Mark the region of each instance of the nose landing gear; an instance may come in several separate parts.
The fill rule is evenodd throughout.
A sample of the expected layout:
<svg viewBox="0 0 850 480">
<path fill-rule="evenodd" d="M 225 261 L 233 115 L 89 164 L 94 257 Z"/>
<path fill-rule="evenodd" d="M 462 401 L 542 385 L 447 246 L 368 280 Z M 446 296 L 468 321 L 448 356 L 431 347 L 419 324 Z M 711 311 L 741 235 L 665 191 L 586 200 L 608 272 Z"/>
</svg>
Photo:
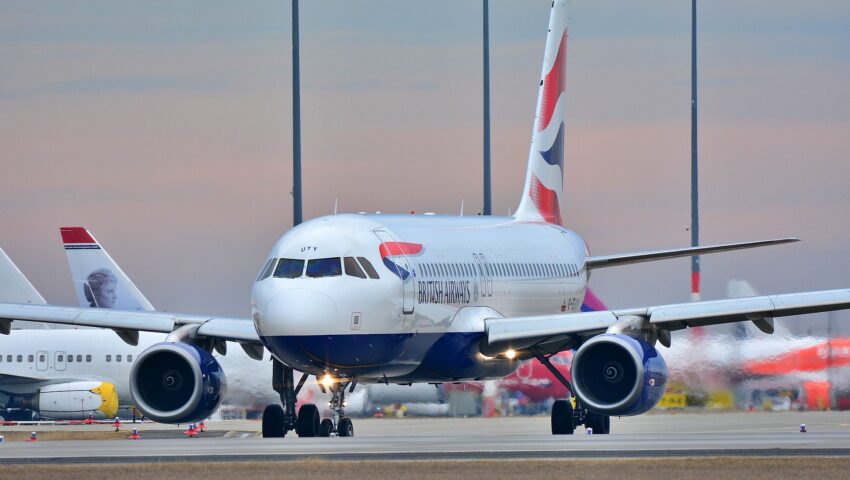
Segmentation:
<svg viewBox="0 0 850 480">
<path fill-rule="evenodd" d="M 293 369 L 273 359 L 273 389 L 280 394 L 282 406 L 277 404 L 269 405 L 264 410 L 262 421 L 262 435 L 267 438 L 284 437 L 290 430 L 295 430 L 299 437 L 328 437 L 333 436 L 350 437 L 354 435 L 353 423 L 350 418 L 344 416 L 345 398 L 346 389 L 351 393 L 357 384 L 354 380 L 336 381 L 326 386 L 333 394 L 330 402 L 331 418 L 320 419 L 319 409 L 313 404 L 303 404 L 296 415 L 296 397 L 309 375 L 304 373 L 296 386 L 294 379 Z M 325 392 L 325 386 L 319 383 L 320 388 Z"/>
<path fill-rule="evenodd" d="M 350 418 L 344 416 L 345 398 L 346 389 L 350 387 L 349 391 L 353 391 L 356 383 L 351 381 L 345 382 L 340 381 L 329 386 L 332 396 L 330 403 L 331 413 L 331 418 L 326 418 L 322 420 L 319 429 L 319 436 L 326 437 L 334 435 L 344 437 L 349 437 L 354 436 L 353 424 Z"/>
</svg>

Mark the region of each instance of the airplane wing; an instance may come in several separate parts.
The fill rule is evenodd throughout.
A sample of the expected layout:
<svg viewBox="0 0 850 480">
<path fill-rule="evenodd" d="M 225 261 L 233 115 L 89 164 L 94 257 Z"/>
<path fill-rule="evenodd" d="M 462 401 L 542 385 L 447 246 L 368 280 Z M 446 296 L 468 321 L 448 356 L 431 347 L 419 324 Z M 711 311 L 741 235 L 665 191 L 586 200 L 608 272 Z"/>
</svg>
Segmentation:
<svg viewBox="0 0 850 480">
<path fill-rule="evenodd" d="M 670 340 L 669 332 L 686 328 L 744 321 L 752 321 L 758 328 L 767 333 L 773 333 L 772 318 L 850 308 L 850 289 L 833 290 L 754 297 L 591 312 L 507 318 L 493 318 L 485 320 L 485 336 L 481 348 L 485 355 L 496 355 L 513 349 L 522 355 L 535 349 L 540 352 L 551 353 L 577 347 L 586 338 L 605 332 L 615 333 L 640 330 L 656 335 L 662 344 L 669 346 Z"/>
<path fill-rule="evenodd" d="M 633 253 L 602 256 L 594 256 L 586 258 L 586 268 L 589 270 L 606 267 L 618 266 L 674 258 L 729 251 L 795 242 L 800 240 L 795 238 L 783 238 L 777 239 L 758 241 L 682 248 Z"/>
<path fill-rule="evenodd" d="M 252 344 L 261 344 L 252 320 L 245 318 L 233 318 L 151 311 L 133 311 L 46 305 L 36 305 L 5 303 L 0 303 L 0 333 L 6 331 L 10 321 L 23 320 L 64 324 L 78 326 L 88 326 L 117 329 L 170 333 L 185 325 L 198 325 L 198 329 L 192 334 L 197 337 L 205 337 L 216 340 L 224 340 Z"/>
</svg>

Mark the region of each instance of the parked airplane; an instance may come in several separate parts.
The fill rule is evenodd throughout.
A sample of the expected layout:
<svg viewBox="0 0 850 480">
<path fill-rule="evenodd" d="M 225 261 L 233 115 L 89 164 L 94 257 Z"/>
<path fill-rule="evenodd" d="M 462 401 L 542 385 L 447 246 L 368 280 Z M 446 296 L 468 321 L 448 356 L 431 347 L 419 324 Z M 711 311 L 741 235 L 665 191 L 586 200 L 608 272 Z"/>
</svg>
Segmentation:
<svg viewBox="0 0 850 480">
<path fill-rule="evenodd" d="M 114 335 L 110 332 L 97 329 L 89 330 L 85 337 L 75 337 L 66 329 L 52 330 L 29 329 L 16 331 L 14 337 L 0 337 L 0 408 L 5 419 L 18 415 L 18 411 L 37 411 L 41 416 L 68 419 L 84 419 L 91 413 L 101 417 L 112 418 L 118 410 L 118 395 L 114 384 L 110 379 L 115 370 L 125 361 L 132 361 L 132 355 L 116 355 L 116 363 L 110 363 L 107 368 L 94 371 L 90 368 L 94 359 L 105 358 L 115 353 L 107 348 L 110 342 L 102 342 L 107 335 Z M 0 300 L 37 305 L 46 303 L 43 298 L 4 252 L 0 248 Z"/>
<path fill-rule="evenodd" d="M 523 359 L 538 358 L 577 397 L 575 410 L 567 399 L 554 402 L 551 419 L 553 434 L 572 433 L 577 423 L 608 432 L 610 415 L 637 415 L 650 409 L 664 395 L 668 368 L 654 344 L 670 345 L 670 331 L 721 323 L 751 321 L 769 334 L 773 317 L 850 308 L 850 289 L 624 309 L 581 312 L 589 271 L 600 268 L 790 242 L 786 239 L 591 257 L 580 235 L 561 226 L 560 199 L 562 184 L 565 93 L 566 0 L 555 0 L 552 7 L 526 178 L 519 207 L 513 217 L 414 215 L 339 215 L 316 218 L 287 231 L 274 245 L 251 291 L 251 319 L 157 312 L 119 311 L 60 306 L 0 303 L 0 318 L 6 327 L 15 319 L 113 328 L 132 334 L 138 330 L 168 332 L 166 341 L 149 347 L 133 362 L 130 391 L 141 412 L 160 422 L 184 422 L 206 417 L 220 405 L 225 385 L 225 373 L 210 351 L 226 352 L 226 341 L 237 341 L 251 354 L 266 348 L 274 356 L 272 386 L 283 402 L 265 407 L 262 435 L 277 438 L 294 429 L 300 436 L 353 435 L 353 423 L 344 414 L 345 394 L 359 383 L 457 382 L 500 378 L 513 372 Z M 295 410 L 296 397 L 308 375 L 321 377 L 320 385 L 331 392 L 331 418 L 320 419 L 318 407 L 308 403 Z M 569 383 L 550 363 L 549 356 L 575 347 Z M 296 385 L 293 370 L 305 372 Z"/>
</svg>

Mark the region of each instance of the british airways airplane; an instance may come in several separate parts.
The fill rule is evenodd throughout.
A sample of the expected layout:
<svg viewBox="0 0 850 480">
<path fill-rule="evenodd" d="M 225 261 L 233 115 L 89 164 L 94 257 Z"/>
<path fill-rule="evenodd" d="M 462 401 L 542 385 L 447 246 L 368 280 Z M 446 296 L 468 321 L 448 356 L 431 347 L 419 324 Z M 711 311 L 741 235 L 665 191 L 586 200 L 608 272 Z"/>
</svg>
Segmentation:
<svg viewBox="0 0 850 480">
<path fill-rule="evenodd" d="M 266 406 L 262 428 L 264 437 L 280 437 L 294 429 L 299 436 L 353 436 L 352 421 L 344 415 L 345 395 L 361 383 L 436 383 L 496 379 L 514 372 L 522 361 L 536 357 L 575 395 L 576 408 L 565 398 L 554 403 L 551 419 L 552 434 L 569 434 L 581 423 L 602 434 L 609 430 L 609 417 L 642 414 L 654 406 L 666 390 L 668 369 L 655 344 L 670 345 L 672 330 L 747 320 L 770 334 L 774 317 L 850 308 L 850 289 L 802 293 L 613 310 L 584 308 L 589 297 L 588 278 L 593 269 L 790 242 L 795 238 L 591 257 L 581 236 L 561 225 L 560 196 L 562 191 L 565 92 L 566 0 L 555 0 L 552 6 L 524 188 L 516 214 L 508 217 L 463 217 L 432 215 L 334 215 L 313 219 L 286 232 L 274 245 L 251 291 L 251 319 L 173 313 L 108 310 L 60 306 L 0 303 L 0 328 L 8 334 L 10 321 L 15 319 L 112 328 L 131 342 L 139 330 L 169 333 L 165 341 L 147 348 L 132 364 L 130 391 L 139 409 L 153 420 L 178 424 L 206 417 L 218 407 L 226 387 L 224 372 L 210 351 L 226 352 L 227 342 L 237 342 L 256 356 L 266 348 L 274 358 L 271 384 L 283 403 Z M 330 393 L 331 417 L 322 420 L 314 403 L 296 407 L 296 398 L 309 374 L 318 377 L 321 388 Z M 548 360 L 553 354 L 574 349 L 570 383 Z M 295 383 L 294 369 L 305 373 Z"/>
</svg>

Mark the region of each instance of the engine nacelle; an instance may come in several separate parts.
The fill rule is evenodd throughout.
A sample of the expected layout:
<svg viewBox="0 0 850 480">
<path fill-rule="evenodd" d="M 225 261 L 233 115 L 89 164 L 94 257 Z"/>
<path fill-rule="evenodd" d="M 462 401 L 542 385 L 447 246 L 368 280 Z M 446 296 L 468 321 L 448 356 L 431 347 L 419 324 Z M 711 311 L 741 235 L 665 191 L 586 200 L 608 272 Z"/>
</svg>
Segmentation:
<svg viewBox="0 0 850 480">
<path fill-rule="evenodd" d="M 595 413 L 620 416 L 638 415 L 647 411 L 657 404 L 665 392 L 668 378 L 666 363 L 654 347 L 640 339 L 620 334 L 603 334 L 592 338 L 583 344 L 577 351 L 572 360 L 571 375 L 574 392 L 584 407 Z"/>
<path fill-rule="evenodd" d="M 146 416 L 155 421 L 165 423 L 187 423 L 206 419 L 219 407 L 226 392 L 226 379 L 223 371 L 215 358 L 202 348 L 191 344 L 176 342 L 164 342 L 153 345 L 139 355 L 130 373 L 130 392 L 137 407 Z"/>
<path fill-rule="evenodd" d="M 32 408 L 38 412 L 40 416 L 54 419 L 71 420 L 85 419 L 91 414 L 100 417 L 112 418 L 116 415 L 119 404 L 115 386 L 109 382 L 89 381 L 74 381 L 47 385 L 39 389 L 37 397 L 37 402 Z"/>
</svg>

